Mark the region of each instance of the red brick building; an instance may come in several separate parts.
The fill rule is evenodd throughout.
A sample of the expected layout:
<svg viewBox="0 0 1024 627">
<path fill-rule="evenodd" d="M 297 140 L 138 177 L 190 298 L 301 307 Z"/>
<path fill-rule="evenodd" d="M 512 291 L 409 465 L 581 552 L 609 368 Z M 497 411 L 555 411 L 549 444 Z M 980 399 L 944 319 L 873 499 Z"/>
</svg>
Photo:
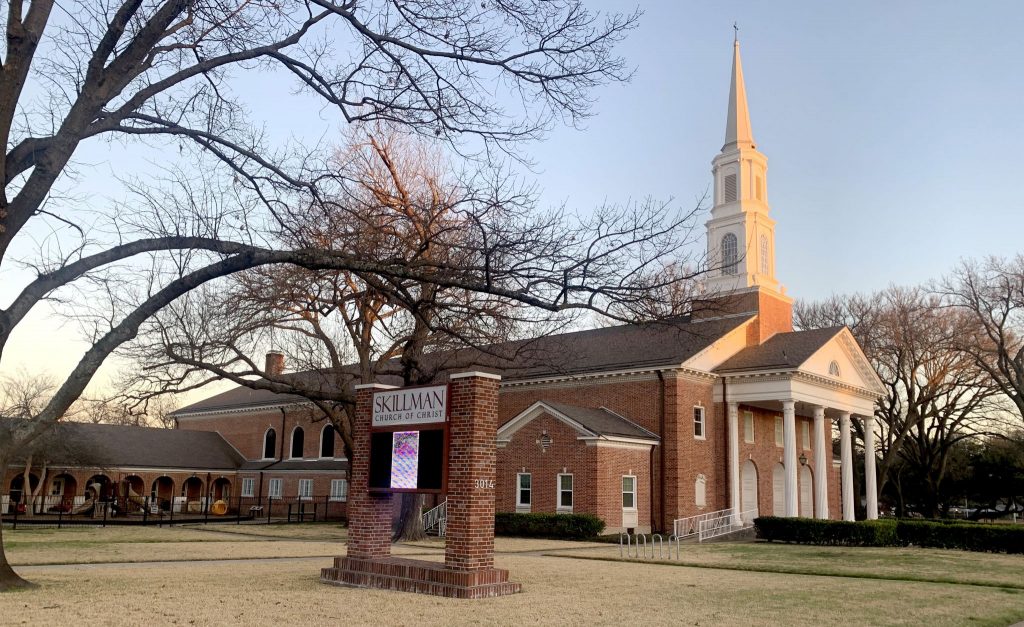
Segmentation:
<svg viewBox="0 0 1024 627">
<path fill-rule="evenodd" d="M 712 264 L 704 295 L 691 314 L 669 322 L 611 327 L 557 335 L 517 344 L 517 361 L 498 365 L 459 358 L 459 371 L 477 369 L 500 374 L 496 502 L 498 512 L 590 512 L 604 519 L 609 530 L 671 531 L 676 520 L 724 510 L 742 521 L 759 514 L 853 519 L 851 418 L 855 414 L 863 419 L 867 449 L 873 451 L 873 406 L 882 386 L 848 328 L 793 331 L 791 301 L 775 277 L 774 220 L 769 217 L 766 157 L 757 150 L 752 134 L 737 42 L 734 53 L 725 143 L 713 161 L 714 201 L 707 227 L 707 252 Z M 177 411 L 179 430 L 217 432 L 242 458 L 231 476 L 248 494 L 286 496 L 342 490 L 347 464 L 326 424 L 311 419 L 300 398 L 238 388 Z M 867 517 L 877 517 L 873 453 L 865 456 Z M 842 464 L 833 460 L 833 426 L 838 426 Z"/>
</svg>

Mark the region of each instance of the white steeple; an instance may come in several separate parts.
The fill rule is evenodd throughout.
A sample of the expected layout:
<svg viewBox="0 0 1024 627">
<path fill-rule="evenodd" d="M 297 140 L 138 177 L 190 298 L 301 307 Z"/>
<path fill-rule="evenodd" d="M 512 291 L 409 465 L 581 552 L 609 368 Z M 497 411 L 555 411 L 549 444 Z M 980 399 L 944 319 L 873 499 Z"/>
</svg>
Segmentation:
<svg viewBox="0 0 1024 627">
<path fill-rule="evenodd" d="M 706 289 L 712 293 L 723 293 L 763 288 L 781 294 L 781 287 L 775 278 L 774 247 L 774 221 L 768 216 L 767 187 L 767 158 L 756 149 L 751 127 L 740 55 L 738 38 L 734 43 L 732 71 L 725 139 L 721 152 L 713 159 L 714 194 L 711 218 L 706 224 L 707 232 L 708 259 L 711 267 Z"/>
</svg>

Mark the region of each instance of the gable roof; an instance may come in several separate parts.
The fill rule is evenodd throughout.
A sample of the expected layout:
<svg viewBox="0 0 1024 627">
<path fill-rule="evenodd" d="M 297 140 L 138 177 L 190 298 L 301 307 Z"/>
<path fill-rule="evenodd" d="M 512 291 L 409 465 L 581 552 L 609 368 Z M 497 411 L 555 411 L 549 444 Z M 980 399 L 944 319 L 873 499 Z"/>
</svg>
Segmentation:
<svg viewBox="0 0 1024 627">
<path fill-rule="evenodd" d="M 678 366 L 730 332 L 752 319 L 754 313 L 697 321 L 684 317 L 666 321 L 591 329 L 503 343 L 480 349 L 465 349 L 430 353 L 424 357 L 425 369 L 436 371 L 438 380 L 449 372 L 476 369 L 500 374 L 505 381 L 511 381 L 628 369 Z M 171 415 L 182 416 L 200 412 L 233 410 L 302 402 L 305 398 L 294 394 L 285 394 L 240 386 L 177 410 Z M 347 373 L 334 378 L 329 371 L 307 371 L 288 375 L 308 389 L 330 389 L 336 379 L 355 378 Z M 401 384 L 401 378 L 385 375 L 378 379 L 383 383 Z"/>
<path fill-rule="evenodd" d="M 839 326 L 820 329 L 779 333 L 775 334 L 762 344 L 745 348 L 715 368 L 713 372 L 720 373 L 765 370 L 788 370 L 797 368 L 816 352 L 840 333 L 846 327 Z"/>
<path fill-rule="evenodd" d="M 655 442 L 661 440 L 657 435 L 622 416 L 604 407 L 590 408 L 543 400 L 539 400 L 516 416 L 505 422 L 498 430 L 498 440 L 507 440 L 520 428 L 542 414 L 546 413 L 565 422 L 585 436 L 600 438 L 624 438 L 644 440 Z"/>
</svg>

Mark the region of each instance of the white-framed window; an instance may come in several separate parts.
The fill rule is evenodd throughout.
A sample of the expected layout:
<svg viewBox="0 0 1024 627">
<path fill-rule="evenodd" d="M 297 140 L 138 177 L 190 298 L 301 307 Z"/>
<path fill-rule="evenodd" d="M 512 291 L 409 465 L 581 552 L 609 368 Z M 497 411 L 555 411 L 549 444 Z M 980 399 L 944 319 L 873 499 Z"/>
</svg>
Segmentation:
<svg viewBox="0 0 1024 627">
<path fill-rule="evenodd" d="M 330 496 L 330 501 L 339 501 L 343 502 L 347 501 L 348 485 L 347 479 L 331 479 Z"/>
<path fill-rule="evenodd" d="M 702 508 L 706 507 L 706 477 L 702 474 L 698 474 L 695 480 L 695 507 Z"/>
<path fill-rule="evenodd" d="M 738 244 L 736 235 L 732 233 L 726 233 L 721 240 L 722 270 L 722 275 L 733 275 L 737 274 L 738 268 Z"/>
<path fill-rule="evenodd" d="M 527 509 L 531 508 L 532 502 L 532 475 L 529 473 L 517 473 L 516 486 L 517 486 L 516 495 L 516 509 Z"/>
<path fill-rule="evenodd" d="M 636 494 L 636 477 L 632 475 L 624 475 L 622 478 L 622 506 L 624 510 L 634 511 L 637 509 Z"/>
<path fill-rule="evenodd" d="M 241 482 L 241 497 L 255 497 L 255 478 L 243 478 Z"/>
<path fill-rule="evenodd" d="M 304 455 L 304 431 L 301 426 L 297 426 L 292 430 L 290 453 L 290 458 L 301 459 Z"/>
<path fill-rule="evenodd" d="M 837 361 L 834 360 L 830 362 L 829 368 L 829 372 L 830 376 L 837 377 L 841 377 L 841 371 L 839 365 Z"/>
<path fill-rule="evenodd" d="M 274 459 L 276 455 L 276 431 L 272 428 L 268 428 L 265 433 L 264 438 L 263 455 L 263 459 Z"/>
<path fill-rule="evenodd" d="M 300 479 L 298 482 L 298 498 L 306 500 L 312 498 L 313 492 L 313 479 Z"/>
<path fill-rule="evenodd" d="M 777 447 L 784 447 L 784 428 L 783 417 L 777 416 L 775 419 L 775 443 Z"/>
<path fill-rule="evenodd" d="M 809 425 L 807 421 L 801 421 L 801 430 L 802 448 L 806 450 L 810 450 L 810 436 Z"/>
<path fill-rule="evenodd" d="M 558 499 L 557 502 L 557 510 L 562 511 L 571 512 L 573 508 L 573 495 L 574 481 L 573 474 L 557 474 Z"/>
<path fill-rule="evenodd" d="M 267 495 L 271 498 L 281 498 L 283 492 L 282 488 L 283 484 L 283 480 L 279 478 L 270 479 L 268 483 L 268 490 Z"/>
<path fill-rule="evenodd" d="M 723 201 L 726 202 L 732 202 L 737 200 L 738 194 L 738 178 L 736 173 L 725 174 L 724 178 Z"/>
<path fill-rule="evenodd" d="M 327 423 L 321 431 L 320 450 L 320 458 L 335 458 L 336 431 L 333 425 Z"/>
<path fill-rule="evenodd" d="M 754 443 L 754 416 L 752 411 L 744 411 L 744 443 Z"/>
<path fill-rule="evenodd" d="M 695 439 L 706 439 L 705 408 L 696 405 L 693 409 L 694 433 Z"/>
</svg>

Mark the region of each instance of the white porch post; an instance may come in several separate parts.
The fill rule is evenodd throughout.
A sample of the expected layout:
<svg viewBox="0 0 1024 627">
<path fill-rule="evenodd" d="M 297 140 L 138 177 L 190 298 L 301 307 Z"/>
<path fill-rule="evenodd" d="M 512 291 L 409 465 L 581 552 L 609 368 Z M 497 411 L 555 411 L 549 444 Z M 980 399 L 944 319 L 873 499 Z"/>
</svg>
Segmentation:
<svg viewBox="0 0 1024 627">
<path fill-rule="evenodd" d="M 814 443 L 814 483 L 815 495 L 814 512 L 816 517 L 820 519 L 829 519 L 828 489 L 828 476 L 829 466 L 826 459 L 831 458 L 831 450 L 826 456 L 826 443 L 824 407 L 816 406 L 813 413 L 815 438 Z"/>
<path fill-rule="evenodd" d="M 841 463 L 842 487 L 841 492 L 843 521 L 855 521 L 853 485 L 853 468 L 850 415 L 848 412 L 841 412 L 840 417 Z"/>
<path fill-rule="evenodd" d="M 733 511 L 732 525 L 738 525 L 743 522 L 739 516 L 741 509 L 738 440 L 738 404 L 734 402 L 727 402 L 728 451 L 728 460 L 729 468 L 728 472 L 729 484 L 730 505 Z"/>
<path fill-rule="evenodd" d="M 795 401 L 786 399 L 783 403 L 784 435 L 784 508 L 786 517 L 798 517 L 797 492 L 797 466 L 795 422 Z"/>
<path fill-rule="evenodd" d="M 865 455 L 865 480 L 866 502 L 866 516 L 868 520 L 874 520 L 878 518 L 877 490 L 876 468 L 874 426 L 875 419 L 873 415 L 863 416 Z"/>
</svg>

